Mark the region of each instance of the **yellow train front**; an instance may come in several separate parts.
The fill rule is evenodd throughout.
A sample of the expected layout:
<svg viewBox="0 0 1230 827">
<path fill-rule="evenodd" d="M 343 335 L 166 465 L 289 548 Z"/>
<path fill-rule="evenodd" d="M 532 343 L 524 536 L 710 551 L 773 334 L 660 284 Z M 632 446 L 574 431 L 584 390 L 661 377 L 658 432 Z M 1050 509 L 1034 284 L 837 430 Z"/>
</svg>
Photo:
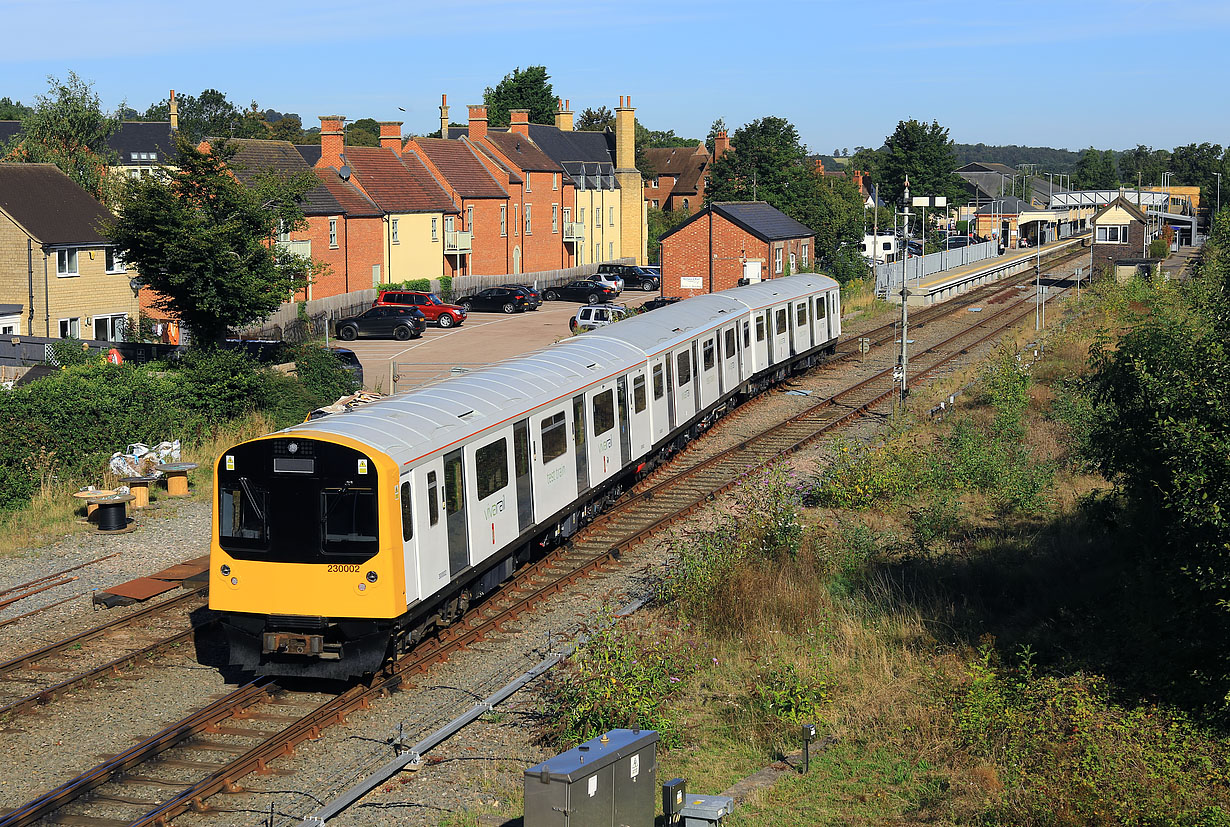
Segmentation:
<svg viewBox="0 0 1230 827">
<path fill-rule="evenodd" d="M 398 617 L 406 612 L 404 573 L 400 560 L 400 517 L 396 500 L 398 469 L 390 457 L 345 437 L 305 438 L 298 434 L 275 434 L 236 445 L 219 458 L 215 471 L 215 502 L 211 548 L 210 607 L 218 613 L 229 645 L 231 664 L 260 674 L 291 675 L 347 680 L 377 670 L 387 655 Z"/>
</svg>

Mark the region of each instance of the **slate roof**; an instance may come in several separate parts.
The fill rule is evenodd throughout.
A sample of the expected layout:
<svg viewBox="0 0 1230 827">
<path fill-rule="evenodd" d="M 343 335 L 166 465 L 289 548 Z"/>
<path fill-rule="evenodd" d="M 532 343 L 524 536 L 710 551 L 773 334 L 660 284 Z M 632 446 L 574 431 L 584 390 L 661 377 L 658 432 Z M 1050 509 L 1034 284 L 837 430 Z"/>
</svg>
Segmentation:
<svg viewBox="0 0 1230 827">
<path fill-rule="evenodd" d="M 24 309 L 24 305 L 20 304 L 9 304 L 0 304 L 0 316 L 11 315 L 19 313 Z"/>
<path fill-rule="evenodd" d="M 308 165 L 314 168 L 321 158 L 322 153 L 321 144 L 312 144 L 308 145 L 296 145 L 295 147 Z"/>
<path fill-rule="evenodd" d="M 378 217 L 384 215 L 379 207 L 361 191 L 348 181 L 342 180 L 337 170 L 332 167 L 313 168 L 313 172 L 340 206 L 343 212 L 350 217 Z"/>
<path fill-rule="evenodd" d="M 783 213 L 765 202 L 716 202 L 701 210 L 660 238 L 664 239 L 705 216 L 711 210 L 747 232 L 767 242 L 815 236 L 814 231 Z"/>
<path fill-rule="evenodd" d="M 438 212 L 456 212 L 456 207 L 449 196 L 416 157 L 410 162 L 405 162 L 390 149 L 381 147 L 351 147 L 344 148 L 342 158 L 352 169 L 358 183 L 371 199 L 385 211 L 391 213 Z"/>
<path fill-rule="evenodd" d="M 1015 169 L 1006 165 L 998 163 L 982 162 L 972 162 L 955 170 L 958 175 L 965 173 L 984 173 L 989 172 L 998 174 L 1011 175 L 1017 172 Z"/>
<path fill-rule="evenodd" d="M 529 138 L 513 132 L 488 132 L 487 139 L 507 158 L 523 171 L 563 172 L 560 164 L 549 157 Z"/>
<path fill-rule="evenodd" d="M 170 122 L 146 122 L 126 121 L 121 123 L 120 128 L 108 140 L 109 147 L 119 155 L 119 164 L 127 166 L 166 164 L 175 165 L 177 158 Z M 153 153 L 153 158 L 140 157 L 134 158 L 133 153 L 147 155 Z"/>
<path fill-rule="evenodd" d="M 654 166 L 659 176 L 670 176 L 676 179 L 671 190 L 672 194 L 696 194 L 705 169 L 708 163 L 708 153 L 702 144 L 690 147 L 672 147 L 646 148 L 644 151 L 647 158 Z"/>
<path fill-rule="evenodd" d="M 530 124 L 529 129 L 530 136 L 543 152 L 559 163 L 570 162 L 585 162 L 610 165 L 613 169 L 615 157 L 613 133 L 606 132 L 566 131 L 550 125 Z"/>
<path fill-rule="evenodd" d="M 20 121 L 14 120 L 0 120 L 0 144 L 5 144 L 14 136 L 20 132 Z"/>
<path fill-rule="evenodd" d="M 1133 219 L 1142 223 L 1147 223 L 1148 220 L 1143 212 L 1135 205 L 1121 195 L 1120 195 L 1096 213 L 1091 220 L 1091 223 L 1096 224 L 1102 216 L 1114 207 L 1119 207 L 1123 209 L 1131 215 Z"/>
<path fill-rule="evenodd" d="M 105 245 L 108 241 L 100 230 L 115 217 L 96 199 L 52 164 L 0 163 L 0 207 L 42 244 L 66 246 L 75 245 Z"/>
<path fill-rule="evenodd" d="M 251 185 L 262 175 L 270 171 L 291 175 L 307 173 L 311 170 L 294 145 L 287 141 L 233 138 L 226 141 L 238 150 L 227 166 L 244 185 Z M 343 208 L 323 183 L 304 194 L 303 211 L 305 215 L 336 215 L 343 212 Z"/>
<path fill-rule="evenodd" d="M 476 155 L 472 146 L 468 141 L 457 139 L 416 138 L 415 142 L 427 158 L 440 172 L 462 198 L 508 198 L 508 193 L 483 165 Z"/>
</svg>

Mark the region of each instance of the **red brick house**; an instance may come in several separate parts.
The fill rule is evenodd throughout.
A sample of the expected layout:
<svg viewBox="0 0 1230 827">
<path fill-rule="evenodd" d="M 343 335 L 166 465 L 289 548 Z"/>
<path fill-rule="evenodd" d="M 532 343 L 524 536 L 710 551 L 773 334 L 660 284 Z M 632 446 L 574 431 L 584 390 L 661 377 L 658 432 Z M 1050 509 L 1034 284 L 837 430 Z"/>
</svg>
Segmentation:
<svg viewBox="0 0 1230 827">
<path fill-rule="evenodd" d="M 731 148 L 726 131 L 721 131 L 716 135 L 714 155 L 710 156 L 704 144 L 698 144 L 692 147 L 653 147 L 644 149 L 644 154 L 653 165 L 657 174 L 644 185 L 644 196 L 650 207 L 669 211 L 684 210 L 693 215 L 702 208 L 709 175 L 709 168 L 712 162 Z"/>
<path fill-rule="evenodd" d="M 724 290 L 736 286 L 744 279 L 753 282 L 809 270 L 814 262 L 814 232 L 765 202 L 716 202 L 697 213 L 661 238 L 662 295 L 683 297 Z"/>
<path fill-rule="evenodd" d="M 381 209 L 332 167 L 317 167 L 312 170 L 342 208 L 342 214 L 324 226 L 324 236 L 317 241 L 317 234 L 311 236 L 315 249 L 321 246 L 332 248 L 331 240 L 342 252 L 340 266 L 332 265 L 326 273 L 319 275 L 313 290 L 313 297 L 317 298 L 348 293 L 354 290 L 365 289 L 374 283 L 374 270 L 383 263 L 384 221 Z"/>
</svg>

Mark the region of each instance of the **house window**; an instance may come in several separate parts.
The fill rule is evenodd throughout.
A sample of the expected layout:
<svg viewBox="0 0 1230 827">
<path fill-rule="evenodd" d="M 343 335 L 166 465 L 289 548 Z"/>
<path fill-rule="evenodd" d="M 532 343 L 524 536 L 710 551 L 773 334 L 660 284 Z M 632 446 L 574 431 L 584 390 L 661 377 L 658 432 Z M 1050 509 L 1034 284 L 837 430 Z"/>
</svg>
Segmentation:
<svg viewBox="0 0 1230 827">
<path fill-rule="evenodd" d="M 651 187 L 657 189 L 660 185 L 660 180 L 658 176 L 654 176 L 652 180 Z"/>
<path fill-rule="evenodd" d="M 613 206 L 609 208 L 609 225 L 614 227 L 615 221 L 615 209 Z"/>
<path fill-rule="evenodd" d="M 779 274 L 783 272 L 783 251 L 780 246 L 775 249 L 775 273 Z"/>
<path fill-rule="evenodd" d="M 338 249 L 337 224 L 337 218 L 329 218 L 329 245 L 330 249 Z"/>
<path fill-rule="evenodd" d="M 76 338 L 80 338 L 80 318 L 59 319 L 59 335 L 61 339 L 71 337 Z"/>
<path fill-rule="evenodd" d="M 391 244 L 399 244 L 399 219 L 393 217 L 390 222 L 391 226 Z"/>
<path fill-rule="evenodd" d="M 526 172 L 525 179 L 525 184 L 524 189 L 527 193 L 532 191 L 531 182 L 531 172 Z"/>
<path fill-rule="evenodd" d="M 290 235 L 288 223 L 283 219 L 279 219 L 277 238 L 278 241 L 285 243 L 290 241 Z"/>
<path fill-rule="evenodd" d="M 579 209 L 579 223 L 585 224 L 586 219 L 585 212 L 586 208 L 581 206 Z"/>
<path fill-rule="evenodd" d="M 559 173 L 552 173 L 552 183 L 553 181 L 552 190 L 558 190 L 559 177 Z"/>
<path fill-rule="evenodd" d="M 796 256 L 794 252 L 791 252 L 789 258 L 790 269 L 791 273 L 797 272 Z"/>
<path fill-rule="evenodd" d="M 652 207 L 656 209 L 659 208 L 659 200 L 657 199 L 653 199 L 652 202 Z"/>
<path fill-rule="evenodd" d="M 552 233 L 559 233 L 559 209 L 558 204 L 552 204 Z"/>
<path fill-rule="evenodd" d="M 506 237 L 507 233 L 507 204 L 501 204 L 499 213 L 500 235 L 502 237 Z"/>
<path fill-rule="evenodd" d="M 566 224 L 571 222 L 571 208 L 563 208 L 563 222 Z"/>
<path fill-rule="evenodd" d="M 1096 240 L 1100 243 L 1127 243 L 1128 239 L 1128 225 L 1102 225 L 1097 227 L 1096 234 Z"/>
<path fill-rule="evenodd" d="M 614 253 L 613 246 L 613 242 L 610 241 L 608 251 L 608 260 L 612 260 L 615 258 Z"/>
<path fill-rule="evenodd" d="M 450 216 L 444 218 L 444 229 L 446 233 L 452 233 L 455 228 L 455 222 L 454 218 Z"/>
<path fill-rule="evenodd" d="M 525 235 L 532 235 L 532 205 L 527 204 L 525 211 Z"/>
<path fill-rule="evenodd" d="M 122 273 L 126 272 L 126 266 L 114 247 L 105 247 L 105 271 L 110 274 L 115 273 Z"/>
<path fill-rule="evenodd" d="M 57 250 L 57 277 L 64 277 L 75 276 L 79 275 L 78 270 L 78 258 L 76 249 Z"/>
<path fill-rule="evenodd" d="M 809 244 L 805 243 L 801 245 L 801 262 L 803 267 L 806 268 L 808 264 Z"/>
<path fill-rule="evenodd" d="M 689 209 L 690 205 L 690 202 L 688 198 L 684 198 L 683 201 L 683 208 L 685 211 Z"/>
<path fill-rule="evenodd" d="M 519 205 L 514 204 L 514 211 L 513 222 L 514 236 L 517 236 L 519 233 Z"/>
<path fill-rule="evenodd" d="M 465 221 L 465 228 L 473 233 L 474 227 L 474 223 L 473 206 L 469 204 L 466 208 Z"/>
<path fill-rule="evenodd" d="M 93 320 L 93 339 L 103 341 L 122 341 L 127 327 L 128 317 L 123 314 L 111 314 L 113 315 L 95 316 Z"/>
<path fill-rule="evenodd" d="M 438 235 L 438 218 L 431 218 L 431 240 L 436 243 L 439 240 Z"/>
<path fill-rule="evenodd" d="M 601 227 L 601 207 L 596 207 L 594 212 L 595 216 L 595 227 Z"/>
</svg>

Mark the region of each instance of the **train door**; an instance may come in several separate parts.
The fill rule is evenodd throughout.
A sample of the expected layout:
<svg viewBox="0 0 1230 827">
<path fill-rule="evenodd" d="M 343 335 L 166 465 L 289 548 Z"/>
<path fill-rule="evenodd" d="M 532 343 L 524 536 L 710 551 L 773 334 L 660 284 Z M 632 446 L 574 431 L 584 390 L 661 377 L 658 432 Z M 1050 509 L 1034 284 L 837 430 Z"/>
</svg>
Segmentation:
<svg viewBox="0 0 1230 827">
<path fill-rule="evenodd" d="M 697 413 L 704 409 L 701 398 L 701 377 L 699 353 L 699 342 L 694 340 L 690 343 L 692 376 L 692 389 Z"/>
<path fill-rule="evenodd" d="M 405 599 L 407 604 L 419 598 L 421 593 L 415 531 L 419 524 L 415 511 L 415 494 L 417 490 L 413 482 L 413 471 L 401 477 L 397 495 L 401 521 L 401 533 L 403 545 L 402 555 L 404 570 Z"/>
<path fill-rule="evenodd" d="M 537 442 L 532 441 L 534 509 L 538 520 L 543 521 L 572 502 L 577 497 L 576 475 L 572 473 L 569 458 L 570 434 L 567 408 L 562 408 L 553 412 L 544 412 L 540 416 L 531 418 L 532 429 L 537 429 Z"/>
<path fill-rule="evenodd" d="M 831 290 L 828 294 L 830 326 L 831 338 L 835 339 L 839 337 L 841 333 L 841 321 L 840 290 Z"/>
<path fill-rule="evenodd" d="M 641 458 L 647 454 L 652 443 L 653 417 L 649 409 L 647 380 L 644 368 L 640 368 L 631 374 L 631 445 L 633 458 Z"/>
<path fill-rule="evenodd" d="M 516 510 L 510 501 L 513 488 L 512 481 L 514 465 L 513 458 L 512 431 L 506 430 L 498 435 L 466 446 L 464 450 L 472 472 L 469 487 L 473 507 L 469 509 L 470 539 L 469 551 L 472 564 L 488 558 L 499 549 L 513 542 L 518 535 L 518 519 Z"/>
<path fill-rule="evenodd" d="M 757 318 L 757 329 L 758 343 L 763 340 L 764 346 L 763 358 L 759 358 L 761 354 L 758 347 L 757 369 L 762 371 L 774 363 L 774 338 L 771 327 L 772 323 L 771 311 L 764 311 Z"/>
<path fill-rule="evenodd" d="M 669 358 L 658 357 L 650 362 L 651 417 L 652 425 L 652 444 L 656 444 L 669 433 L 671 426 L 670 420 L 669 401 L 667 397 L 666 367 Z"/>
<path fill-rule="evenodd" d="M 517 507 L 518 532 L 523 532 L 534 524 L 533 482 L 531 468 L 531 446 L 529 420 L 524 419 L 515 423 L 513 429 L 513 445 L 515 488 Z"/>
<path fill-rule="evenodd" d="M 615 475 L 622 466 L 620 459 L 620 441 L 618 431 L 618 416 L 616 408 L 616 389 L 610 385 L 600 388 L 589 393 L 591 419 L 589 464 L 591 483 L 597 483 Z"/>
<path fill-rule="evenodd" d="M 588 457 L 587 420 L 585 406 L 585 393 L 573 397 L 573 420 L 572 425 L 573 445 L 576 467 L 577 492 L 578 496 L 590 488 L 588 468 Z"/>
<path fill-rule="evenodd" d="M 676 399 L 677 395 L 674 380 L 674 357 L 669 351 L 664 356 L 666 391 L 669 415 L 669 427 L 672 432 L 677 426 L 677 416 Z"/>
<path fill-rule="evenodd" d="M 741 380 L 745 381 L 755 373 L 754 352 L 752 345 L 751 335 L 752 321 L 750 317 L 742 321 L 742 346 L 741 361 L 742 367 Z"/>
<path fill-rule="evenodd" d="M 450 575 L 455 576 L 469 566 L 469 556 L 465 478 L 463 449 L 458 449 L 445 455 L 443 463 L 445 508 L 447 532 L 448 564 Z"/>
<path fill-rule="evenodd" d="M 675 423 L 676 427 L 690 421 L 696 412 L 696 399 L 693 389 L 693 369 L 692 350 L 688 344 L 672 353 L 674 366 L 675 380 L 673 391 L 675 403 Z"/>
<path fill-rule="evenodd" d="M 829 315 L 827 311 L 828 300 L 827 294 L 823 294 L 814 298 L 814 303 L 817 319 L 817 323 L 818 335 L 825 341 L 832 339 L 829 321 Z"/>
<path fill-rule="evenodd" d="M 789 360 L 790 353 L 790 342 L 788 312 L 788 304 L 772 308 L 771 328 L 773 364 L 783 363 Z"/>
<path fill-rule="evenodd" d="M 448 528 L 445 485 L 444 460 L 438 456 L 414 469 L 410 479 L 414 505 L 413 539 L 406 547 L 407 597 L 410 601 L 415 598 L 424 599 L 437 591 L 449 582 L 451 567 L 450 538 Z M 411 562 L 416 566 L 419 594 L 411 595 L 409 586 Z M 416 548 L 416 555 L 411 557 L 411 544 Z"/>
<path fill-rule="evenodd" d="M 812 328 L 809 322 L 809 300 L 803 300 L 794 304 L 795 322 L 795 353 L 805 353 L 812 348 Z"/>
<path fill-rule="evenodd" d="M 697 373 L 699 391 L 698 396 L 700 407 L 706 409 L 717 401 L 720 395 L 717 347 L 717 333 L 706 336 L 699 342 L 700 358 L 700 369 Z"/>
<path fill-rule="evenodd" d="M 627 376 L 620 376 L 617 380 L 617 408 L 619 435 L 621 467 L 629 465 L 631 458 L 631 427 Z"/>
<path fill-rule="evenodd" d="M 737 325 L 731 325 L 722 332 L 723 343 L 722 360 L 723 394 L 733 391 L 738 386 L 740 381 L 738 340 Z"/>
</svg>

